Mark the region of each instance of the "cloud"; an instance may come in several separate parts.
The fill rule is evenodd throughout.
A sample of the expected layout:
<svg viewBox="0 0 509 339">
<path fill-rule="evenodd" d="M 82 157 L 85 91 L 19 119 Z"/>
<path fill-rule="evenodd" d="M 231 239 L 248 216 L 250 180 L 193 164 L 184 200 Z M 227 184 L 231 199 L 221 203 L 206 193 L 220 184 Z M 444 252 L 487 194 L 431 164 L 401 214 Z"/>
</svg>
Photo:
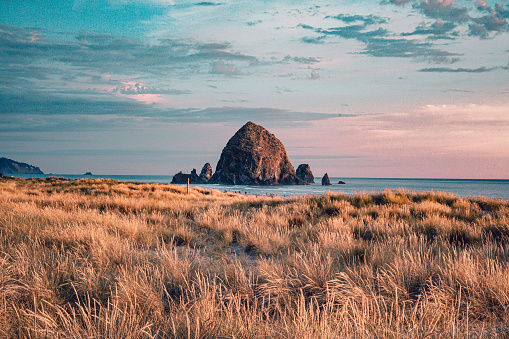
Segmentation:
<svg viewBox="0 0 509 339">
<path fill-rule="evenodd" d="M 489 68 L 482 66 L 484 67 L 474 68 L 428 68 L 420 69 L 419 72 L 425 72 L 454 73 L 482 73 L 489 72 L 497 68 Z"/>
<path fill-rule="evenodd" d="M 74 64 L 94 66 L 99 64 L 111 67 L 113 62 L 119 63 L 120 65 L 131 64 L 136 69 L 151 70 L 161 68 L 176 66 L 177 69 L 183 65 L 201 63 L 207 63 L 211 60 L 220 60 L 229 61 L 234 60 L 241 61 L 245 61 L 249 63 L 256 63 L 258 58 L 240 53 L 227 50 L 231 46 L 227 43 L 200 43 L 189 40 L 163 39 L 159 40 L 159 44 L 150 45 L 134 40 L 130 40 L 114 37 L 112 37 L 107 43 L 98 44 L 96 43 L 86 49 L 83 48 L 73 56 L 75 59 L 70 58 L 64 61 Z M 90 61 L 88 54 L 97 54 L 98 58 Z M 119 54 L 119 52 L 124 52 L 124 54 Z"/>
<path fill-rule="evenodd" d="M 489 10 L 492 9 L 488 6 L 486 1 L 482 0 L 477 0 L 476 3 L 476 5 L 477 9 L 482 10 Z"/>
<path fill-rule="evenodd" d="M 396 5 L 403 6 L 408 3 L 415 1 L 413 0 L 389 0 L 388 2 Z M 382 3 L 385 3 L 383 0 Z"/>
<path fill-rule="evenodd" d="M 222 3 L 206 2 L 200 2 L 195 4 L 197 5 L 195 6 L 218 6 L 222 5 Z"/>
<path fill-rule="evenodd" d="M 240 75 L 240 71 L 231 63 L 225 63 L 222 61 L 218 61 L 216 62 L 212 62 L 211 65 L 210 73 L 213 74 L 217 74 L 224 75 L 229 77 L 233 76 Z"/>
<path fill-rule="evenodd" d="M 306 24 L 302 24 L 302 23 L 298 25 L 299 26 L 296 26 L 304 29 L 312 30 L 316 29 L 312 26 Z"/>
<path fill-rule="evenodd" d="M 426 60 L 430 62 L 450 64 L 458 61 L 461 54 L 448 52 L 440 49 L 434 48 L 432 44 L 428 42 L 421 42 L 414 40 L 405 39 L 385 38 L 389 33 L 385 29 L 381 28 L 375 31 L 365 32 L 361 32 L 362 26 L 346 26 L 348 27 L 336 28 L 327 30 L 319 30 L 319 32 L 329 36 L 335 35 L 347 39 L 355 39 L 366 44 L 364 50 L 357 53 L 377 57 L 413 58 L 415 59 Z M 302 41 L 309 43 L 322 43 L 323 37 L 318 40 L 308 39 Z"/>
<path fill-rule="evenodd" d="M 488 13 L 492 15 L 495 15 L 500 18 L 509 18 L 509 10 L 505 9 L 503 4 L 501 3 L 497 3 L 494 8 L 488 5 L 486 1 L 482 0 L 477 0 L 476 2 L 476 6 L 479 11 L 482 11 Z"/>
<path fill-rule="evenodd" d="M 509 18 L 509 10 L 504 8 L 504 5 L 501 3 L 497 3 L 495 7 L 495 10 L 497 14 L 500 18 Z"/>
<path fill-rule="evenodd" d="M 442 91 L 445 92 L 449 92 L 466 93 L 476 93 L 473 91 L 468 90 L 452 89 L 446 89 Z"/>
<path fill-rule="evenodd" d="M 385 126 L 395 130 L 406 130 L 429 129 L 433 129 L 447 131 L 459 131 L 484 130 L 489 133 L 490 130 L 501 132 L 509 125 L 509 118 L 506 113 L 508 108 L 507 105 L 481 105 L 469 104 L 467 105 L 427 105 L 414 112 L 409 113 L 389 114 L 377 117 L 378 121 L 382 122 Z"/>
<path fill-rule="evenodd" d="M 184 90 L 169 89 L 151 88 L 147 87 L 144 83 L 125 83 L 117 87 L 111 92 L 118 93 L 126 95 L 151 94 L 158 94 L 177 95 L 188 94 L 191 92 Z"/>
<path fill-rule="evenodd" d="M 318 37 L 305 37 L 301 38 L 301 41 L 305 43 L 314 44 L 324 44 L 325 41 L 324 40 L 326 37 L 326 35 L 322 35 Z"/>
<path fill-rule="evenodd" d="M 490 15 L 486 15 L 479 18 L 472 18 L 473 23 L 469 25 L 469 34 L 472 36 L 477 36 L 484 39 L 489 37 L 490 32 L 500 32 L 507 29 L 508 26 L 505 18 L 500 18 L 494 10 Z"/>
<path fill-rule="evenodd" d="M 256 20 L 258 21 L 251 21 L 246 23 L 246 25 L 250 26 L 254 26 L 262 23 L 264 21 L 260 20 Z"/>
<path fill-rule="evenodd" d="M 364 15 L 354 15 L 338 14 L 340 15 L 332 16 L 327 16 L 324 18 L 332 18 L 347 23 L 362 22 L 364 27 L 365 26 L 377 24 L 383 24 L 388 22 L 387 19 L 378 16 L 370 15 L 362 16 Z"/>
<path fill-rule="evenodd" d="M 305 125 L 308 121 L 321 120 L 338 117 L 338 114 L 303 112 L 271 108 L 224 107 L 194 108 L 166 108 L 159 105 L 147 104 L 122 97 L 107 96 L 91 93 L 77 97 L 70 95 L 59 95 L 41 91 L 26 91 L 21 94 L 8 94 L 0 91 L 0 132 L 44 132 L 122 129 L 127 127 L 132 128 L 135 124 L 164 123 L 226 123 L 231 122 L 242 123 L 255 117 L 262 122 L 275 122 L 281 126 Z M 141 92 L 146 91 L 141 84 L 137 86 Z M 133 91 L 138 90 L 133 86 Z"/>
<path fill-rule="evenodd" d="M 503 155 L 507 157 L 509 153 L 504 145 L 507 143 L 507 127 L 509 123 L 509 117 L 507 113 L 508 105 L 483 105 L 466 104 L 462 105 L 428 105 L 406 112 L 368 115 L 364 115 L 350 119 L 349 131 L 341 127 L 341 122 L 337 122 L 343 134 L 348 133 L 344 138 L 351 139 L 346 142 L 360 145 L 354 147 L 358 149 L 357 154 L 362 154 L 363 150 L 370 153 L 391 154 L 398 154 L 398 156 L 411 155 L 420 157 L 429 156 L 433 157 L 440 154 L 457 156 L 458 151 L 481 155 Z"/>
<path fill-rule="evenodd" d="M 468 4 L 458 0 L 406 0 L 402 1 L 388 1 L 397 5 L 403 5 L 407 3 L 413 3 L 413 8 L 419 11 L 427 17 L 448 22 L 450 27 L 451 23 L 460 24 L 468 24 L 468 34 L 471 36 L 476 36 L 483 39 L 488 38 L 491 32 L 499 32 L 507 30 L 507 23 L 505 19 L 509 18 L 509 10 L 505 10 L 503 3 L 497 3 L 494 8 L 488 5 L 487 1 L 483 0 L 477 0 L 474 6 L 468 6 Z M 472 16 L 469 12 L 474 12 L 477 10 L 488 14 L 480 17 Z M 418 27 L 415 33 L 420 35 L 419 30 Z M 462 4 L 462 6 L 458 5 L 457 3 Z"/>
<path fill-rule="evenodd" d="M 293 125 L 301 125 L 311 121 L 323 120 L 340 117 L 340 115 L 335 114 L 299 112 L 294 111 L 270 108 L 258 108 L 236 107 L 224 106 L 226 107 L 213 107 L 202 109 L 176 110 L 168 111 L 169 115 L 166 117 L 171 120 L 191 122 L 236 122 L 241 123 L 254 118 L 261 123 L 266 122 L 277 123 L 280 127 L 286 124 Z M 346 118 L 346 115 L 341 116 Z"/>
<path fill-rule="evenodd" d="M 293 57 L 289 55 L 288 55 L 284 57 L 282 61 L 285 62 L 294 62 L 302 64 L 308 65 L 320 62 L 320 60 L 316 58 L 312 57 Z"/>
<path fill-rule="evenodd" d="M 403 39 L 369 39 L 367 43 L 365 51 L 361 53 L 377 57 L 389 57 L 410 58 L 414 58 L 426 60 L 437 63 L 453 63 L 459 61 L 458 54 L 436 49 L 434 49 L 430 43 L 421 43 L 416 41 Z"/>
<path fill-rule="evenodd" d="M 417 4 L 414 4 L 414 8 L 418 8 L 421 12 L 427 16 L 432 18 L 439 19 L 456 22 L 465 22 L 469 20 L 468 9 L 469 8 L 457 6 L 457 5 L 453 3 L 459 0 L 424 0 Z"/>
<path fill-rule="evenodd" d="M 349 26 L 332 28 L 328 29 L 321 29 L 316 32 L 321 33 L 327 35 L 332 35 L 341 37 L 347 39 L 356 39 L 360 41 L 364 42 L 368 40 L 373 37 L 387 36 L 388 31 L 382 28 L 378 28 L 377 30 L 369 31 L 364 31 L 367 26 L 361 25 L 351 25 Z"/>
<path fill-rule="evenodd" d="M 435 63 L 443 63 L 450 64 L 459 61 L 458 54 L 434 48 L 432 44 L 428 42 L 422 42 L 405 38 L 394 38 L 395 34 L 382 27 L 375 29 L 370 29 L 371 25 L 387 23 L 387 19 L 376 16 L 344 15 L 342 14 L 328 17 L 332 18 L 348 23 L 356 23 L 356 24 L 339 27 L 325 28 L 316 28 L 302 23 L 298 27 L 308 30 L 312 30 L 322 35 L 317 38 L 302 37 L 303 42 L 314 44 L 323 43 L 325 38 L 335 36 L 347 39 L 354 39 L 365 44 L 364 50 L 358 53 L 376 57 L 384 57 L 411 58 L 425 60 Z M 438 19 L 434 24 L 427 26 L 424 24 L 419 27 L 412 33 L 403 33 L 402 36 L 418 35 L 425 34 L 443 35 L 453 30 L 457 26 L 452 23 L 445 23 Z"/>
<path fill-rule="evenodd" d="M 276 86 L 275 89 L 276 89 L 276 93 L 280 94 L 285 93 L 291 93 L 294 91 L 290 89 L 285 87 Z"/>
<path fill-rule="evenodd" d="M 439 19 L 456 22 L 463 22 L 468 21 L 469 17 L 468 12 L 468 8 L 459 6 L 454 3 L 460 0 L 391 0 L 388 2 L 396 5 L 403 6 L 408 3 L 413 3 L 413 8 L 418 10 L 422 13 L 428 17 L 432 18 Z"/>
<path fill-rule="evenodd" d="M 437 20 L 431 24 L 423 23 L 418 26 L 413 32 L 409 33 L 402 33 L 402 36 L 423 35 L 428 35 L 443 36 L 455 29 L 458 26 L 452 22 L 445 22 L 441 20 Z"/>
<path fill-rule="evenodd" d="M 212 62 L 244 62 L 246 66 L 255 65 L 259 62 L 256 57 L 231 50 L 230 44 L 225 42 L 219 43 L 215 42 L 203 43 L 192 40 L 162 39 L 152 44 L 145 43 L 135 39 L 104 34 L 94 34 L 85 32 L 77 33 L 74 39 L 62 40 L 51 40 L 43 34 L 35 41 L 30 37 L 34 34 L 32 29 L 23 29 L 0 24 L 0 64 L 3 71 L 0 77 L 7 77 L 11 72 L 20 74 L 19 78 L 23 77 L 23 71 L 27 76 L 41 78 L 56 74 L 61 77 L 65 75 L 68 79 L 84 69 L 101 73 L 113 73 L 119 75 L 139 75 L 141 71 L 146 74 L 159 75 L 168 72 L 174 72 L 184 74 L 206 68 Z M 38 72 L 24 72 L 23 68 L 27 69 L 35 65 L 39 67 Z"/>
<path fill-rule="evenodd" d="M 300 24 L 299 27 L 308 30 L 312 30 L 321 35 L 317 37 L 303 37 L 300 41 L 311 44 L 323 44 L 326 38 L 336 36 L 346 39 L 354 39 L 365 44 L 365 49 L 359 53 L 375 57 L 385 57 L 408 58 L 435 63 L 451 64 L 459 61 L 462 54 L 447 51 L 440 47 L 436 47 L 432 40 L 445 39 L 458 40 L 466 30 L 468 35 L 483 38 L 488 38 L 492 32 L 507 32 L 507 23 L 504 16 L 509 14 L 501 3 L 496 5 L 496 9 L 492 9 L 482 0 L 478 0 L 475 6 L 458 0 L 391 0 L 381 2 L 385 4 L 389 3 L 400 6 L 411 4 L 413 9 L 426 17 L 436 19 L 433 23 L 423 22 L 412 31 L 407 33 L 396 33 L 387 29 L 386 24 L 390 24 L 390 20 L 379 16 L 369 15 L 353 15 L 349 14 L 329 15 L 324 18 L 338 20 L 348 25 L 339 27 L 318 28 L 307 24 Z M 470 16 L 470 12 L 475 11 L 475 7 L 483 11 L 490 11 L 489 15 L 474 17 Z M 427 40 L 422 40 L 421 36 L 425 36 Z M 372 27 L 378 24 L 382 27 Z M 416 37 L 411 40 L 407 37 Z"/>
<path fill-rule="evenodd" d="M 225 4 L 223 3 L 209 2 L 196 2 L 194 3 L 184 3 L 174 4 L 170 5 L 170 8 L 180 10 L 184 10 L 196 7 L 212 7 L 221 6 Z"/>
<path fill-rule="evenodd" d="M 341 14 L 334 16 L 326 16 L 325 19 L 332 18 L 351 25 L 339 27 L 334 27 L 326 29 L 314 28 L 308 25 L 300 24 L 299 27 L 306 29 L 316 30 L 316 32 L 324 35 L 339 36 L 346 39 L 356 39 L 363 42 L 370 38 L 374 37 L 387 36 L 388 31 L 380 27 L 374 30 L 369 30 L 368 27 L 374 25 L 387 23 L 386 19 L 377 16 L 369 15 L 365 16 L 359 15 L 350 15 Z"/>
<path fill-rule="evenodd" d="M 93 92 L 89 92 L 90 95 L 83 95 L 79 96 L 55 94 L 50 92 L 27 89 L 21 93 L 8 93 L 0 90 L 0 96 L 2 99 L 2 105 L 0 105 L 0 115 L 9 116 L 20 116 L 29 115 L 40 116 L 75 115 L 97 115 L 97 116 L 114 114 L 117 115 L 136 115 L 142 112 L 147 112 L 147 109 L 154 111 L 154 108 L 143 104 L 133 100 L 126 100 L 112 96 L 105 97 Z"/>
</svg>

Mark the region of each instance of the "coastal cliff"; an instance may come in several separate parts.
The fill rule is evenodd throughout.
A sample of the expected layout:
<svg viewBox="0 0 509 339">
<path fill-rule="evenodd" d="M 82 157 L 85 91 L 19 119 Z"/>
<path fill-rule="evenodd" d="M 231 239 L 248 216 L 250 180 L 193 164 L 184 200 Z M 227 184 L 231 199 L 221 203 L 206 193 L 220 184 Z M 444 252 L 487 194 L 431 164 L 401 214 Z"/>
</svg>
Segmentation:
<svg viewBox="0 0 509 339">
<path fill-rule="evenodd" d="M 5 174 L 44 174 L 38 167 L 16 161 L 2 157 L 0 160 L 0 173 Z"/>
</svg>

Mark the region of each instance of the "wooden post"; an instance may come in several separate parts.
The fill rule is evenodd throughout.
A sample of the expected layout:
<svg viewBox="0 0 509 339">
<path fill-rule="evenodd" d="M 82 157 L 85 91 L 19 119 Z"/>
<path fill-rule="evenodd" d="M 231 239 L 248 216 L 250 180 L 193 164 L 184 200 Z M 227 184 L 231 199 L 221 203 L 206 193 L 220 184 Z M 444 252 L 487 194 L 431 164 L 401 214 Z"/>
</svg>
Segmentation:
<svg viewBox="0 0 509 339">
<path fill-rule="evenodd" d="M 189 194 L 189 178 L 187 178 L 187 194 Z"/>
</svg>

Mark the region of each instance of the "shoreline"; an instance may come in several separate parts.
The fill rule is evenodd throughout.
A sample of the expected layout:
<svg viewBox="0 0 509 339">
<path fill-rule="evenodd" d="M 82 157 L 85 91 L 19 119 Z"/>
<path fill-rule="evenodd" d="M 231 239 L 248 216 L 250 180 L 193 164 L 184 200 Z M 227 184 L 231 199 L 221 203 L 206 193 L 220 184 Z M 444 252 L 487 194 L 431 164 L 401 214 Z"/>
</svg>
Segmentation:
<svg viewBox="0 0 509 339">
<path fill-rule="evenodd" d="M 452 194 L 459 198 L 481 198 L 494 199 L 502 202 L 509 201 L 509 196 L 506 198 L 475 194 L 464 196 L 449 191 L 432 189 L 428 190 L 412 190 L 404 186 L 389 188 L 382 187 L 378 189 L 345 191 L 347 185 L 337 184 L 326 186 L 316 184 L 312 185 L 285 185 L 263 186 L 235 185 L 190 184 L 190 189 L 195 188 L 202 190 L 217 191 L 224 193 L 233 193 L 245 196 L 268 197 L 278 197 L 286 199 L 303 196 L 317 196 L 331 194 L 343 194 L 348 196 L 381 194 L 385 191 L 401 191 L 407 194 L 418 194 L 427 192 L 445 194 Z M 92 181 L 110 181 L 129 184 L 139 184 L 172 185 L 180 187 L 186 187 L 186 185 L 180 184 L 173 184 L 166 182 L 136 181 L 122 180 L 111 178 L 105 178 L 98 176 L 93 177 L 76 175 L 74 178 L 67 176 L 51 176 L 23 178 L 19 176 L 11 175 L 4 175 L 2 179 L 21 180 L 27 180 L 46 181 L 50 180 L 69 181 L 91 180 Z M 506 184 L 509 190 L 509 180 L 481 179 L 469 179 L 468 181 L 479 181 L 502 182 Z M 317 188 L 315 192 L 305 192 L 310 188 Z M 424 181 L 430 179 L 401 179 L 404 180 L 413 180 Z M 393 179 L 365 179 L 368 180 L 384 180 L 388 181 Z M 453 179 L 459 182 L 465 181 L 465 179 Z M 291 190 L 301 190 L 296 193 Z M 449 180 L 447 179 L 432 179 L 435 180 Z M 126 179 L 132 178 L 132 176 L 127 176 Z M 151 176 L 140 176 L 144 178 Z"/>
</svg>

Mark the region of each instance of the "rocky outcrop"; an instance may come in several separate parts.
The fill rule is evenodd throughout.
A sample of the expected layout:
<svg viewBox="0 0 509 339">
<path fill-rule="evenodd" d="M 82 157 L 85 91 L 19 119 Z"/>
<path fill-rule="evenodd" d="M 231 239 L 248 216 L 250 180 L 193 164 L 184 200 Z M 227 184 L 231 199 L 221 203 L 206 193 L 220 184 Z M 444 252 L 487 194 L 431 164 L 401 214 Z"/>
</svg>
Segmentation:
<svg viewBox="0 0 509 339">
<path fill-rule="evenodd" d="M 297 169 L 296 172 L 297 177 L 305 184 L 307 184 L 314 183 L 314 176 L 310 168 L 309 164 L 300 164 Z"/>
<path fill-rule="evenodd" d="M 207 162 L 203 167 L 199 176 L 200 178 L 203 182 L 207 182 L 212 176 L 213 172 L 212 166 Z"/>
<path fill-rule="evenodd" d="M 257 125 L 252 122 L 248 122 L 236 132 L 223 149 L 214 174 L 208 183 L 231 184 L 261 185 L 304 184 L 297 176 L 294 168 L 289 160 L 284 147 L 280 140 L 261 126 Z"/>
<path fill-rule="evenodd" d="M 201 183 L 200 177 L 197 174 L 196 169 L 193 169 L 191 173 L 192 174 L 186 174 L 181 171 L 173 176 L 171 184 L 187 184 L 189 178 L 189 183 L 192 184 Z"/>
<path fill-rule="evenodd" d="M 208 182 L 212 175 L 212 168 L 210 163 L 206 163 L 203 167 L 201 171 L 200 175 L 198 175 L 196 169 L 193 169 L 190 174 L 186 174 L 181 171 L 173 176 L 171 184 L 187 184 L 188 180 L 190 184 L 203 184 Z"/>
<path fill-rule="evenodd" d="M 347 183 L 341 180 L 337 183 L 340 184 L 345 184 Z"/>
<path fill-rule="evenodd" d="M 329 177 L 327 173 L 326 172 L 322 179 L 322 185 L 331 185 L 331 183 Z"/>
<path fill-rule="evenodd" d="M 0 173 L 7 174 L 44 174 L 39 168 L 25 163 L 17 162 L 13 160 L 2 157 L 0 160 Z"/>
<path fill-rule="evenodd" d="M 185 174 L 181 171 L 175 174 L 174 174 L 172 179 L 171 184 L 185 184 L 187 183 L 187 179 L 191 176 L 189 174 Z"/>
</svg>

